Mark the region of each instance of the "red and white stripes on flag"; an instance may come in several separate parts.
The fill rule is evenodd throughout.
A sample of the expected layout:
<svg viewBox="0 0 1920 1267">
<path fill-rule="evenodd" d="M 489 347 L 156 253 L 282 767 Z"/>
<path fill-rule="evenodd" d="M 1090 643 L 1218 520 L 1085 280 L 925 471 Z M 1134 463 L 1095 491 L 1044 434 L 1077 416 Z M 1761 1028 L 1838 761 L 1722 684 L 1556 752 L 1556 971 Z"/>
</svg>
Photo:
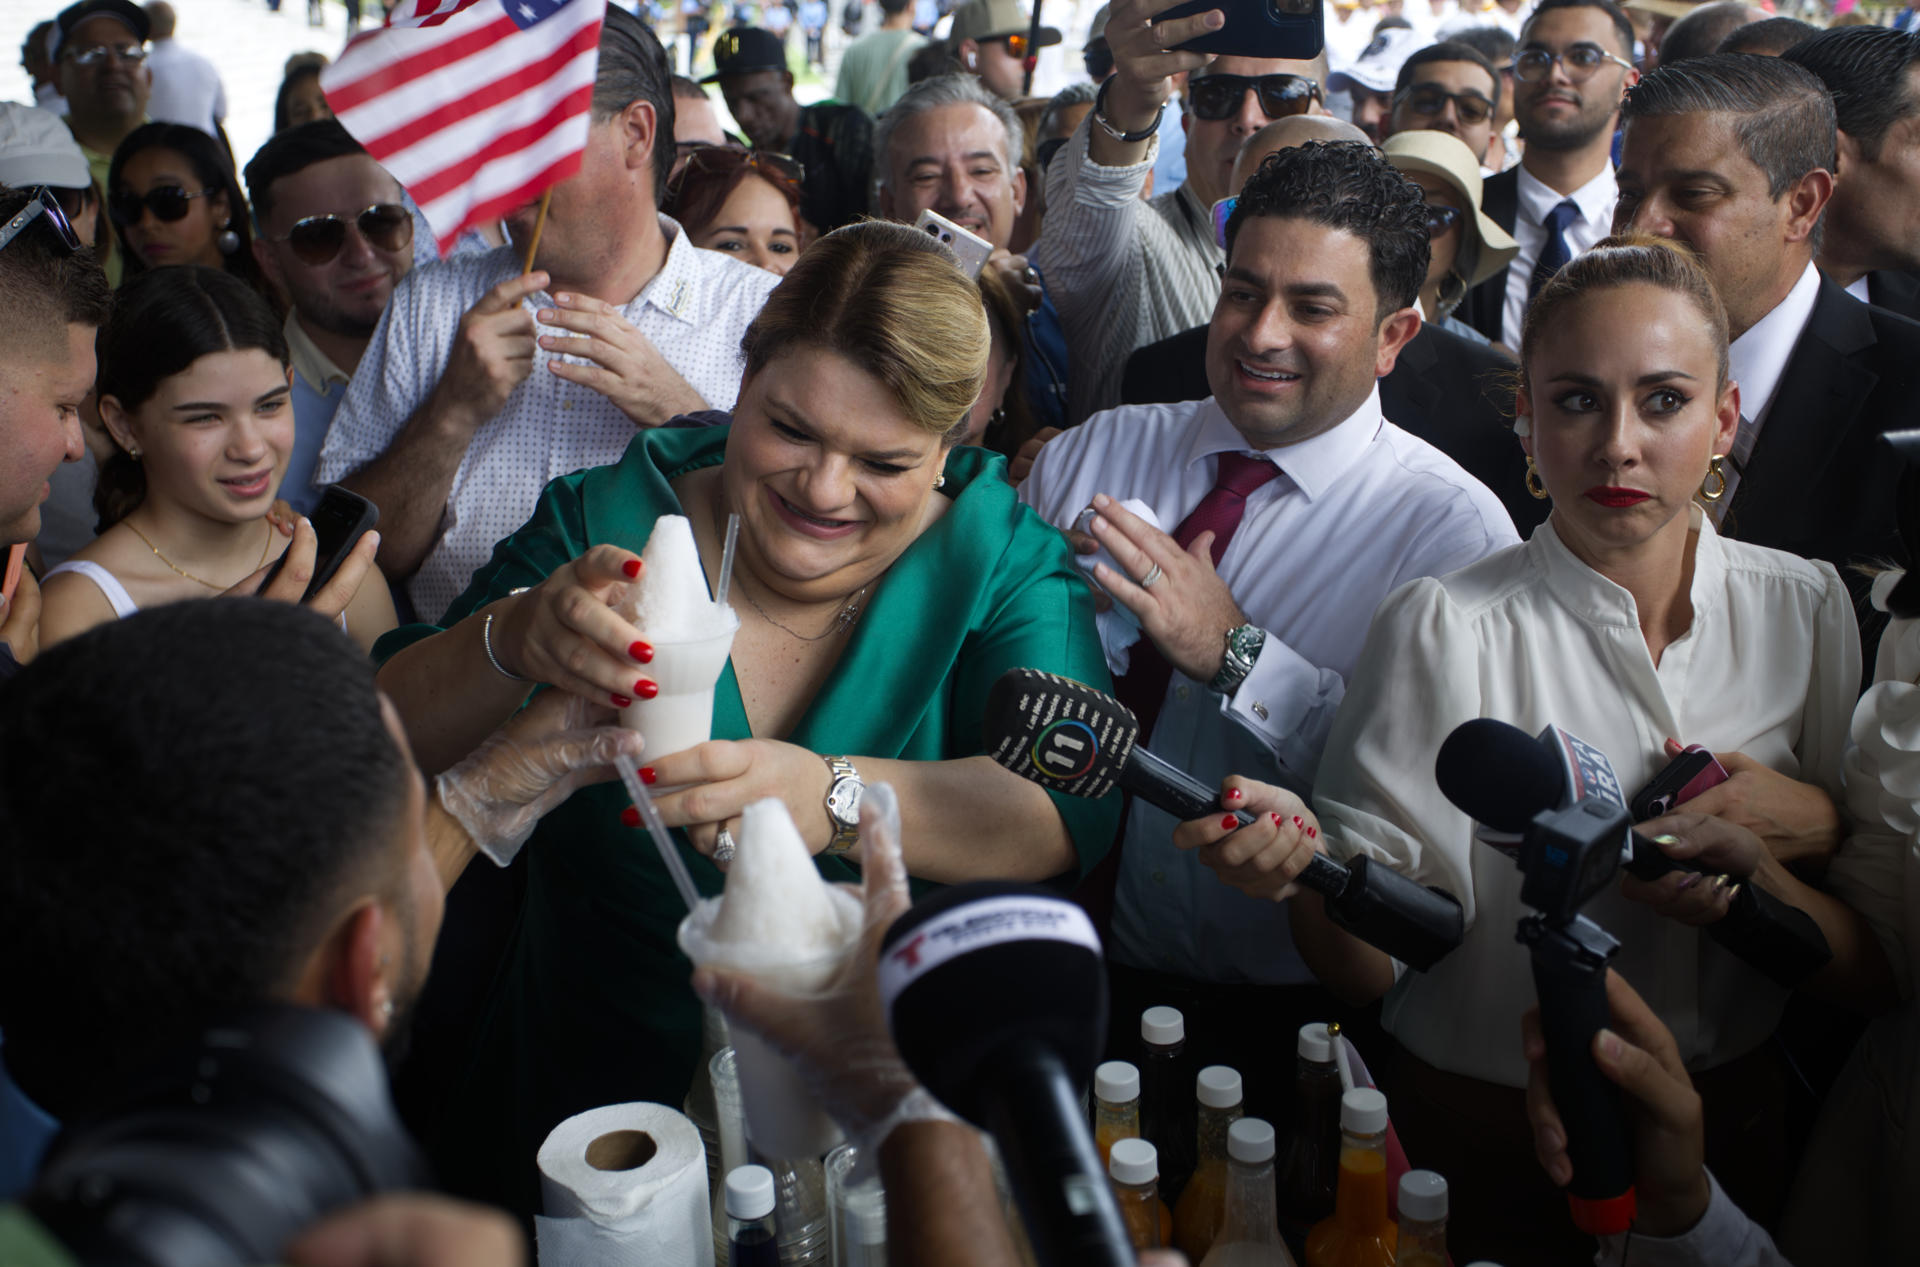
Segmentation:
<svg viewBox="0 0 1920 1267">
<path fill-rule="evenodd" d="M 432 227 L 444 254 L 462 231 L 524 206 L 576 170 L 589 135 L 589 114 L 606 0 L 407 0 L 394 12 L 394 25 L 357 37 L 322 76 L 322 88 L 339 122 L 406 187 Z"/>
</svg>

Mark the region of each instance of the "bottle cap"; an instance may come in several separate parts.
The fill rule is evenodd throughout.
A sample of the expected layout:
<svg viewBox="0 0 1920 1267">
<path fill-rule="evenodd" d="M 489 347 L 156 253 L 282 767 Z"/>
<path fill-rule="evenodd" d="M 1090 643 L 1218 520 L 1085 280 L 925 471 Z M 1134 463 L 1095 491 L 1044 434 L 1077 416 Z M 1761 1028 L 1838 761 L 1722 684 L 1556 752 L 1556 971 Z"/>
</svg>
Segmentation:
<svg viewBox="0 0 1920 1267">
<path fill-rule="evenodd" d="M 726 1212 L 730 1217 L 744 1221 L 760 1219 L 772 1213 L 775 1205 L 774 1181 L 770 1169 L 759 1165 L 743 1165 L 729 1172 L 726 1181 Z"/>
<path fill-rule="evenodd" d="M 1343 1130 L 1355 1134 L 1377 1134 L 1384 1131 L 1388 1123 L 1387 1098 L 1379 1091 L 1368 1088 L 1356 1088 L 1345 1092 L 1342 1098 L 1340 1122 Z"/>
<path fill-rule="evenodd" d="M 1314 1022 L 1302 1026 L 1299 1031 L 1297 1045 L 1297 1056 L 1317 1063 L 1328 1064 L 1334 1061 L 1331 1035 L 1325 1022 Z"/>
<path fill-rule="evenodd" d="M 1184 1041 L 1184 1018 L 1180 1011 L 1171 1007 L 1157 1006 L 1146 1009 L 1141 1015 L 1141 1038 L 1150 1045 L 1165 1046 Z"/>
<path fill-rule="evenodd" d="M 1157 1151 L 1151 1143 L 1137 1138 L 1124 1138 L 1115 1141 L 1110 1152 L 1109 1168 L 1110 1176 L 1117 1182 L 1137 1185 L 1153 1181 L 1158 1176 Z"/>
<path fill-rule="evenodd" d="M 1399 1187 L 1398 1210 L 1402 1216 L 1424 1222 L 1433 1222 L 1445 1219 L 1448 1213 L 1448 1188 L 1445 1179 L 1437 1173 L 1429 1170 L 1410 1170 L 1402 1176 Z"/>
<path fill-rule="evenodd" d="M 1110 1103 L 1122 1103 L 1140 1098 L 1140 1077 L 1137 1069 L 1133 1064 L 1123 1061 L 1107 1061 L 1096 1067 L 1094 1085 L 1096 1099 Z"/>
<path fill-rule="evenodd" d="M 1196 1091 L 1198 1102 L 1204 1106 L 1217 1109 L 1232 1108 L 1242 1102 L 1242 1081 L 1238 1072 L 1228 1066 L 1214 1065 L 1202 1069 L 1197 1076 Z"/>
<path fill-rule="evenodd" d="M 1244 1117 L 1232 1123 L 1228 1133 L 1228 1155 L 1233 1160 L 1249 1164 L 1257 1164 L 1271 1161 L 1275 1154 L 1275 1131 L 1269 1123 L 1259 1118 Z"/>
</svg>

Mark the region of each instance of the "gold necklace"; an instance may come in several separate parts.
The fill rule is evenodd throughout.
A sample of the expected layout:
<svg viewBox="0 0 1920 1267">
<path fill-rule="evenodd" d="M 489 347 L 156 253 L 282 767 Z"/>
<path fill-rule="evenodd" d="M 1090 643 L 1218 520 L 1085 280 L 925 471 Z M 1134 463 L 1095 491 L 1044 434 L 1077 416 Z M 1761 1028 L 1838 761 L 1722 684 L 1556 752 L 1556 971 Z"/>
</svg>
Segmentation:
<svg viewBox="0 0 1920 1267">
<path fill-rule="evenodd" d="M 750 605 L 767 621 L 797 640 L 810 643 L 819 641 L 848 628 L 857 620 L 861 610 L 860 600 L 869 587 L 863 586 L 853 594 L 845 605 L 840 609 L 827 629 L 818 635 L 808 636 L 799 633 L 775 618 L 760 604 L 744 586 L 737 586 L 739 592 L 746 597 Z"/>
<path fill-rule="evenodd" d="M 226 592 L 231 586 L 217 584 L 188 572 L 167 558 L 151 540 L 126 518 L 122 523 L 149 547 L 154 556 L 166 566 L 184 578 L 195 582 L 219 592 Z M 273 524 L 267 522 L 267 537 L 263 547 L 261 558 L 252 571 L 258 571 L 265 563 L 273 541 Z"/>
</svg>

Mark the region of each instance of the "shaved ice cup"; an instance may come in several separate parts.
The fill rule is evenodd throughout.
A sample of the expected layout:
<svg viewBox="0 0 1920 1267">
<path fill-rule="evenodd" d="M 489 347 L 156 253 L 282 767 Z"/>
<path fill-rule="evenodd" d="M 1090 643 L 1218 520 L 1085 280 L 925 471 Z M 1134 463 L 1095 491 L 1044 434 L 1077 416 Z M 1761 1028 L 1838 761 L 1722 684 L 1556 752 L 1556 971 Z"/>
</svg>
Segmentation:
<svg viewBox="0 0 1920 1267">
<path fill-rule="evenodd" d="M 710 740 L 715 687 L 726 664 L 740 621 L 730 607 L 722 609 L 730 623 L 722 631 L 694 639 L 675 641 L 648 638 L 655 655 L 644 669 L 660 688 L 654 699 L 636 698 L 633 704 L 620 710 L 620 725 L 640 733 L 644 741 L 643 759 L 650 763 Z"/>
</svg>

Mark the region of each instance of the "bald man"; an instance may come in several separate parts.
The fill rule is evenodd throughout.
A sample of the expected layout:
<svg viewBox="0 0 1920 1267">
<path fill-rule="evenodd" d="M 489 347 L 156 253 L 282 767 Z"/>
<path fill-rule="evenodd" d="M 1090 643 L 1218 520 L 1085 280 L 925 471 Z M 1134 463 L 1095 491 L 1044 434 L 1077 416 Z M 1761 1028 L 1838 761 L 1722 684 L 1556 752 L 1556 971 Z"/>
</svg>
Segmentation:
<svg viewBox="0 0 1920 1267">
<path fill-rule="evenodd" d="M 1424 323 L 1417 335 L 1403 347 L 1392 371 L 1379 381 L 1382 411 L 1388 420 L 1438 448 L 1497 494 L 1523 538 L 1545 517 L 1548 506 L 1525 493 L 1526 458 L 1510 431 L 1511 391 L 1504 382 L 1513 364 L 1497 351 Z M 1125 363 L 1120 394 L 1125 405 L 1202 399 L 1210 394 L 1205 365 L 1206 324 L 1139 348 Z M 1364 133 L 1352 124 L 1329 116 L 1301 115 L 1274 121 L 1247 138 L 1233 166 L 1230 191 L 1235 196 L 1269 155 L 1312 141 L 1368 141 Z"/>
</svg>

